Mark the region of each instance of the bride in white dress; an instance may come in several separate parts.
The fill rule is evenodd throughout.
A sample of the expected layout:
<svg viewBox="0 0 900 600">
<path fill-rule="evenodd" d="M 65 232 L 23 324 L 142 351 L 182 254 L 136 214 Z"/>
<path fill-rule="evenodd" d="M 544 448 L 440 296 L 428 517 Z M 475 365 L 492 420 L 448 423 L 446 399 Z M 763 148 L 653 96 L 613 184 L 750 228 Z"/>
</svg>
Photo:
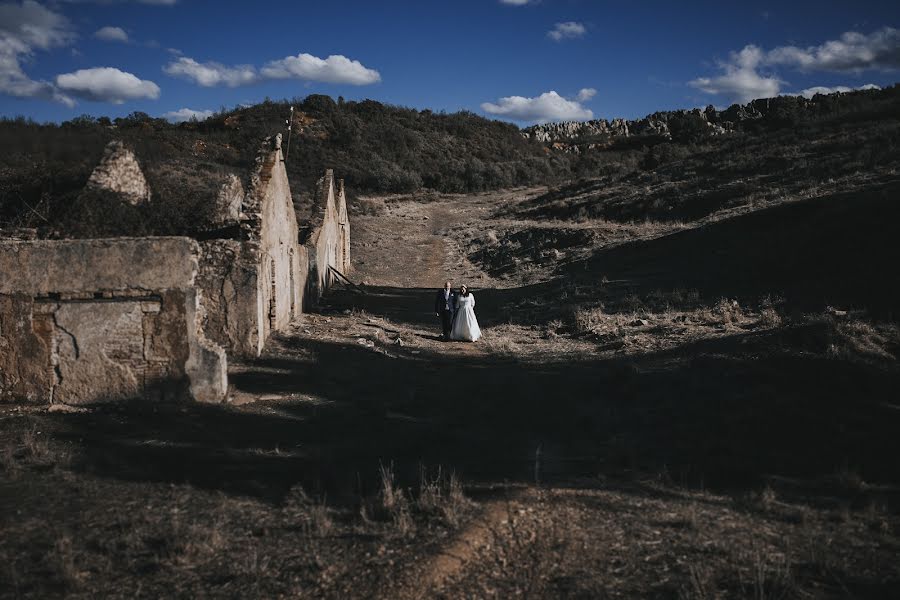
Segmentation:
<svg viewBox="0 0 900 600">
<path fill-rule="evenodd" d="M 461 286 L 459 295 L 457 297 L 457 306 L 451 333 L 451 339 L 456 340 L 469 341 L 473 342 L 478 340 L 481 336 L 481 332 L 474 312 L 475 300 L 474 295 L 469 292 L 467 286 Z"/>
</svg>

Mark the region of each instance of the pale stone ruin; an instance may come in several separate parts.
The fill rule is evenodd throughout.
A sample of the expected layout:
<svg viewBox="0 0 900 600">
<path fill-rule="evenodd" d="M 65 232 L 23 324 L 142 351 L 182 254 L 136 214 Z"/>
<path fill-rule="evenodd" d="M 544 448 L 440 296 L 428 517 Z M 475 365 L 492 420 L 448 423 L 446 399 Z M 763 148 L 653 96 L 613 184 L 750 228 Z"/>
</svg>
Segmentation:
<svg viewBox="0 0 900 600">
<path fill-rule="evenodd" d="M 283 329 L 318 299 L 333 282 L 333 269 L 345 274 L 350 270 L 349 225 L 343 182 L 336 184 L 330 169 L 319 182 L 314 219 L 301 239 L 281 150 L 281 137 L 267 138 L 259 153 L 245 193 L 239 178 L 230 176 L 216 198 L 216 225 L 236 225 L 237 237 L 197 241 L 186 237 L 119 238 L 96 240 L 0 240 L 0 355 L 0 399 L 43 403 L 81 404 L 141 397 L 156 400 L 190 397 L 200 402 L 220 402 L 227 398 L 227 356 L 258 356 L 271 333 Z M 150 201 L 150 192 L 133 152 L 114 142 L 88 184 L 120 195 L 127 202 Z"/>
<path fill-rule="evenodd" d="M 100 163 L 93 171 L 87 183 L 87 189 L 108 191 L 116 194 L 132 204 L 139 204 L 150 201 L 151 193 L 143 173 L 133 152 L 125 147 L 121 142 L 114 141 L 109 144 Z"/>
</svg>

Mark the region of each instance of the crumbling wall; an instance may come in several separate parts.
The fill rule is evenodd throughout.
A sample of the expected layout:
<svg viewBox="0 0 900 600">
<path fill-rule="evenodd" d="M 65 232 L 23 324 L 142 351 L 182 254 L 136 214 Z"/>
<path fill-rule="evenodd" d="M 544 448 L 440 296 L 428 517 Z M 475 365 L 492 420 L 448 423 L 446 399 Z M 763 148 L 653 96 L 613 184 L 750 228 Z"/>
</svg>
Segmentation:
<svg viewBox="0 0 900 600">
<path fill-rule="evenodd" d="M 121 238 L 96 240 L 30 241 L 0 241 L 0 289 L 0 396 L 39 402 L 78 404 L 137 397 L 161 400 L 190 396 L 199 401 L 223 401 L 227 387 L 226 358 L 222 348 L 208 341 L 202 332 L 196 283 L 198 245 L 188 238 Z"/>
<path fill-rule="evenodd" d="M 273 331 L 282 329 L 301 313 L 302 301 L 298 269 L 299 265 L 298 228 L 289 184 L 281 150 L 281 135 L 274 137 L 274 148 L 261 156 L 260 167 L 251 179 L 250 191 L 245 201 L 244 210 L 250 219 L 255 219 L 258 224 L 255 233 L 258 237 L 260 261 L 260 302 L 265 314 L 262 323 L 263 341 Z"/>
<path fill-rule="evenodd" d="M 334 280 L 332 268 L 346 275 L 350 266 L 349 239 L 350 235 L 343 181 L 341 181 L 336 190 L 333 172 L 330 168 L 317 184 L 318 198 L 310 233 L 305 244 L 309 258 L 308 301 L 312 303 L 318 301 Z"/>
<path fill-rule="evenodd" d="M 338 183 L 338 190 L 337 205 L 339 230 L 340 238 L 338 262 L 336 268 L 342 273 L 346 275 L 351 271 L 350 255 L 350 226 L 345 191 L 344 180 L 340 179 Z"/>
<path fill-rule="evenodd" d="M 257 355 L 260 346 L 258 305 L 258 255 L 253 249 L 237 240 L 218 239 L 200 242 L 199 270 L 196 282 L 201 291 L 201 302 L 203 306 L 202 324 L 204 332 L 209 339 L 238 355 Z"/>
<path fill-rule="evenodd" d="M 240 211 L 240 239 L 203 241 L 198 284 L 203 291 L 204 330 L 209 337 L 239 355 L 259 355 L 270 333 L 284 328 L 302 312 L 308 267 L 307 250 L 298 244 L 299 231 L 281 149 L 281 136 L 265 139 L 258 155 Z"/>
<path fill-rule="evenodd" d="M 127 148 L 121 141 L 112 141 L 107 145 L 102 160 L 92 173 L 87 184 L 87 189 L 101 190 L 114 193 L 119 195 L 132 204 L 141 204 L 150 200 L 151 192 L 143 173 L 133 152 Z"/>
</svg>

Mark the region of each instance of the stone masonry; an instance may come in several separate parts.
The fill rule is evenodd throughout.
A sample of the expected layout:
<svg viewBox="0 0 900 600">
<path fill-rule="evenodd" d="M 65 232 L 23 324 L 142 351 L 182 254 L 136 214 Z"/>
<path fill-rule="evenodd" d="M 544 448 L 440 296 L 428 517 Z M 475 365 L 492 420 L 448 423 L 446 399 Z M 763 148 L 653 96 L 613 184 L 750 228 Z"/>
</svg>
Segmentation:
<svg viewBox="0 0 900 600">
<path fill-rule="evenodd" d="M 44 403 L 80 404 L 137 397 L 166 400 L 189 396 L 199 401 L 212 402 L 223 400 L 227 387 L 226 358 L 223 349 L 207 341 L 200 326 L 198 293 L 195 286 L 199 249 L 191 238 L 158 238 L 16 241 L 0 242 L 0 272 L 13 275 L 0 279 L 0 396 Z"/>
<path fill-rule="evenodd" d="M 0 399 L 47 403 L 83 404 L 137 397 L 157 401 L 188 397 L 205 402 L 220 402 L 227 398 L 227 352 L 239 356 L 259 356 L 268 337 L 300 316 L 304 308 L 314 304 L 334 280 L 333 272 L 350 272 L 349 240 L 350 230 L 343 181 L 336 183 L 330 169 L 319 182 L 314 217 L 301 239 L 278 135 L 264 140 L 246 189 L 237 177 L 230 177 L 213 201 L 222 238 L 199 241 L 184 237 L 160 237 L 81 240 L 0 240 L 0 312 Z M 119 143 L 111 143 L 103 160 L 91 176 L 89 186 L 115 192 L 136 203 L 150 201 L 150 191 L 134 155 Z"/>
<path fill-rule="evenodd" d="M 151 195 L 150 189 L 133 152 L 127 148 L 119 141 L 112 141 L 107 146 L 103 157 L 99 165 L 93 171 L 87 183 L 87 189 L 111 192 L 119 195 L 131 204 L 139 204 L 150 201 Z"/>
</svg>

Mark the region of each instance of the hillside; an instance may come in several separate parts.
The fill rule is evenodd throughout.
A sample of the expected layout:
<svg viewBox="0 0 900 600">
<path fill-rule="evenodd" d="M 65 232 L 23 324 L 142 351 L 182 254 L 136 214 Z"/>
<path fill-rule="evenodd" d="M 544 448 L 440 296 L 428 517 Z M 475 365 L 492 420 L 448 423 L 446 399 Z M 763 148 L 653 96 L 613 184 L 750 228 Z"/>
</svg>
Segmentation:
<svg viewBox="0 0 900 600">
<path fill-rule="evenodd" d="M 770 193 L 776 180 L 803 187 L 842 173 L 890 170 L 897 160 L 900 117 L 900 88 L 893 88 L 805 98 L 783 97 L 717 110 L 656 113 L 638 121 L 626 121 L 549 124 L 525 129 L 468 113 L 444 114 L 385 105 L 374 101 L 350 102 L 314 94 L 302 100 L 263 103 L 218 113 L 206 121 L 174 124 L 138 112 L 120 119 L 81 117 L 59 124 L 39 124 L 22 119 L 0 120 L 0 228 L 36 228 L 49 237 L 79 237 L 103 235 L 191 234 L 203 220 L 211 197 L 230 174 L 245 178 L 259 140 L 277 130 L 285 134 L 290 105 L 295 107 L 290 153 L 286 162 L 300 219 L 310 210 L 309 190 L 325 168 L 334 168 L 346 181 L 350 194 L 410 192 L 428 188 L 444 193 L 463 193 L 532 185 L 559 185 L 584 179 L 573 188 L 558 188 L 533 207 L 559 219 L 590 215 L 626 219 L 693 219 L 727 206 L 736 197 Z M 107 216 L 108 207 L 78 197 L 89 175 L 111 139 L 120 139 L 136 150 L 156 201 L 138 212 L 126 207 Z M 646 194 L 597 201 L 624 181 L 649 186 Z M 680 181 L 677 200 L 662 183 Z M 762 189 L 754 189 L 764 173 L 771 178 Z M 560 206 L 559 195 L 577 199 Z"/>
<path fill-rule="evenodd" d="M 77 237 L 94 234 L 100 225 L 83 227 L 82 218 L 90 209 L 75 202 L 109 140 L 120 139 L 136 151 L 156 200 L 146 214 L 124 215 L 122 234 L 190 234 L 209 199 L 230 172 L 245 177 L 260 139 L 280 130 L 285 135 L 290 102 L 270 102 L 223 112 L 205 121 L 175 125 L 139 112 L 114 121 L 104 118 L 81 117 L 61 124 L 39 124 L 21 119 L 0 121 L 0 152 L 6 157 L 0 170 L 0 227 L 37 227 L 54 231 L 56 235 Z M 524 139 L 514 125 L 488 120 L 470 113 L 443 114 L 389 106 L 374 101 L 346 102 L 316 95 L 295 101 L 293 136 L 287 166 L 299 212 L 309 211 L 309 190 L 327 167 L 346 180 L 350 193 L 414 191 L 423 187 L 450 192 L 478 191 L 557 180 L 567 172 L 567 158 L 546 153 L 544 145 Z"/>
</svg>

